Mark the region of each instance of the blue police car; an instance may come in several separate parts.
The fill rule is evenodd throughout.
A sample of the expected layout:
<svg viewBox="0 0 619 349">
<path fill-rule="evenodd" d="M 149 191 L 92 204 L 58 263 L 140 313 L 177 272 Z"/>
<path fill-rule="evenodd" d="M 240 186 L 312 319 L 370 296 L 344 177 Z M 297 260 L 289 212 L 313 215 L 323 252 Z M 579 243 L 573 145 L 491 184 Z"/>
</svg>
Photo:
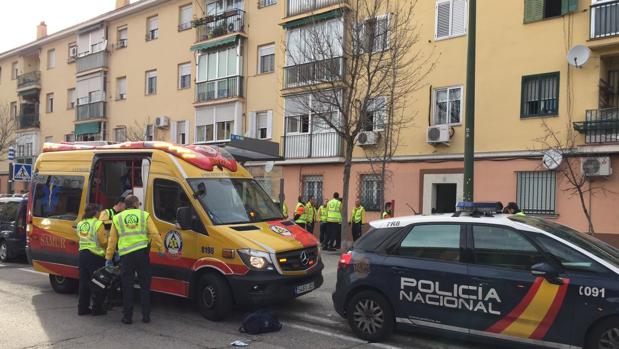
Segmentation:
<svg viewBox="0 0 619 349">
<path fill-rule="evenodd" d="M 413 328 L 432 332 L 451 333 L 462 338 L 481 339 L 499 343 L 506 341 L 521 343 L 528 347 L 619 349 L 619 250 L 594 238 L 553 222 L 533 217 L 483 213 L 476 210 L 473 214 L 446 216 L 412 216 L 371 222 L 371 230 L 357 242 L 352 250 L 342 255 L 339 262 L 336 289 L 332 297 L 336 311 L 346 319 L 357 336 L 368 341 L 382 341 L 396 328 Z"/>
</svg>

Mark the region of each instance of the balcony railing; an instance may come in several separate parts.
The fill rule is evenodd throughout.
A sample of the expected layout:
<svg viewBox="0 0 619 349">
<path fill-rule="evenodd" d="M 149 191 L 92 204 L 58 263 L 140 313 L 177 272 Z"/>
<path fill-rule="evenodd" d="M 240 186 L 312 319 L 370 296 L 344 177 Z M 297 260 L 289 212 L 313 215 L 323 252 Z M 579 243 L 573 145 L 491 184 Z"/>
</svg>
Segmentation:
<svg viewBox="0 0 619 349">
<path fill-rule="evenodd" d="M 585 121 L 581 122 L 574 122 L 574 129 L 585 135 L 585 142 L 589 144 L 612 143 L 619 142 L 619 108 L 608 108 L 602 109 L 587 110 L 586 113 Z"/>
<path fill-rule="evenodd" d="M 241 10 L 236 9 L 234 10 L 230 10 L 218 15 L 210 15 L 199 19 L 192 22 L 193 26 L 196 27 L 196 42 L 200 42 L 232 33 L 243 32 L 244 30 L 244 20 L 245 12 Z"/>
<path fill-rule="evenodd" d="M 105 118 L 106 114 L 106 101 L 95 101 L 97 102 L 86 103 L 80 104 L 79 101 L 76 110 L 76 121 L 86 121 L 88 120 Z"/>
<path fill-rule="evenodd" d="M 94 69 L 103 68 L 107 67 L 107 50 L 103 50 L 97 52 L 81 56 L 78 56 L 77 61 L 77 73 L 79 73 L 90 70 Z"/>
<path fill-rule="evenodd" d="M 347 3 L 347 0 L 287 0 L 287 15 L 288 17 L 316 10 L 333 5 Z"/>
<path fill-rule="evenodd" d="M 338 80 L 342 77 L 344 70 L 343 57 L 337 57 L 323 60 L 290 66 L 284 67 L 284 88 L 290 88 L 309 84 L 327 82 Z"/>
<path fill-rule="evenodd" d="M 32 104 L 28 103 L 20 104 L 20 109 L 21 109 L 19 117 L 18 127 L 21 129 L 32 128 L 39 127 L 40 123 L 39 122 L 39 104 L 37 103 Z"/>
<path fill-rule="evenodd" d="M 196 85 L 196 102 L 207 102 L 213 100 L 221 99 L 225 98 L 242 97 L 243 93 L 242 89 L 243 79 L 240 75 L 231 77 L 203 82 L 198 82 Z"/>
<path fill-rule="evenodd" d="M 18 74 L 17 80 L 18 78 L 17 85 L 18 89 L 22 89 L 30 87 L 36 87 L 40 86 L 40 71 L 34 71 L 27 73 L 19 75 Z"/>
<path fill-rule="evenodd" d="M 321 158 L 338 157 L 343 155 L 343 150 L 341 138 L 336 132 L 326 132 L 322 133 L 290 134 L 282 137 L 282 155 L 287 159 L 314 158 Z"/>
<path fill-rule="evenodd" d="M 611 1 L 592 5 L 591 7 L 590 26 L 591 24 L 590 33 L 590 37 L 593 39 L 602 38 L 617 35 L 619 34 L 619 1 Z"/>
</svg>

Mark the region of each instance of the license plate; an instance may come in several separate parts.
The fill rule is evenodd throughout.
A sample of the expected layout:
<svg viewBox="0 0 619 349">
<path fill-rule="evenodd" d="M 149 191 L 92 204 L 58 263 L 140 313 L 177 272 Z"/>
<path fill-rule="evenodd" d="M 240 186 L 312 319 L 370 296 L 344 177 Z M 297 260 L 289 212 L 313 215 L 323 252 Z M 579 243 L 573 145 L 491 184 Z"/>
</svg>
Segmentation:
<svg viewBox="0 0 619 349">
<path fill-rule="evenodd" d="M 295 288 L 295 294 L 298 295 L 306 293 L 311 291 L 314 290 L 315 287 L 314 282 L 310 282 L 305 284 L 300 285 Z"/>
</svg>

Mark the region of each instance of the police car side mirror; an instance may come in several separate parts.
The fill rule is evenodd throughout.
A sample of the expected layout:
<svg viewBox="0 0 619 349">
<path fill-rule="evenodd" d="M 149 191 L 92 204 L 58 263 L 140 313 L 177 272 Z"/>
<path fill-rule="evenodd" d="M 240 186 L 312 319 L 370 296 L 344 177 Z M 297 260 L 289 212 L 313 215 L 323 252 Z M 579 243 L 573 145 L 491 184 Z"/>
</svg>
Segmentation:
<svg viewBox="0 0 619 349">
<path fill-rule="evenodd" d="M 535 276 L 540 276 L 545 278 L 549 282 L 553 284 L 558 284 L 560 285 L 564 283 L 559 279 L 559 271 L 555 267 L 548 263 L 544 262 L 536 264 L 531 267 L 531 274 Z"/>
<path fill-rule="evenodd" d="M 188 230 L 192 228 L 192 218 L 193 216 L 191 207 L 179 207 L 178 209 L 177 207 L 176 217 L 177 223 L 183 231 L 184 230 Z"/>
</svg>

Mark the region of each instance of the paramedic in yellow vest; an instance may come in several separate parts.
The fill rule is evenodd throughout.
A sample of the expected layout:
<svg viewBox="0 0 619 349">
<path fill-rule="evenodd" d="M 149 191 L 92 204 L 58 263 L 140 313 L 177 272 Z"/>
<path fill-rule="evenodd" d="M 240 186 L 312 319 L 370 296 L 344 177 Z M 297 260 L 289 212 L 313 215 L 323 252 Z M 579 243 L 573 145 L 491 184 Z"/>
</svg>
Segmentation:
<svg viewBox="0 0 619 349">
<path fill-rule="evenodd" d="M 355 203 L 355 207 L 353 208 L 351 216 L 349 222 L 352 226 L 352 233 L 353 241 L 356 241 L 361 235 L 362 230 L 362 226 L 365 222 L 365 210 L 358 198 Z"/>
<path fill-rule="evenodd" d="M 342 220 L 341 211 L 341 202 L 339 199 L 339 193 L 335 192 L 333 195 L 333 199 L 329 200 L 327 204 L 327 230 L 328 234 L 325 245 L 325 250 L 330 251 L 334 251 L 340 248 L 339 243 L 341 240 L 341 224 Z"/>
<path fill-rule="evenodd" d="M 147 212 L 140 209 L 140 201 L 135 195 L 129 195 L 125 200 L 126 210 L 114 216 L 106 253 L 106 265 L 111 265 L 113 255 L 117 246 L 121 261 L 121 277 L 123 296 L 123 315 L 121 322 L 128 324 L 132 324 L 134 275 L 137 271 L 140 288 L 140 295 L 142 315 L 142 320 L 145 324 L 150 322 L 150 299 L 151 271 L 149 257 L 149 248 L 152 243 L 160 256 L 164 256 L 164 249 L 162 240 L 155 225 Z"/>
<path fill-rule="evenodd" d="M 325 239 L 327 235 L 327 216 L 328 212 L 327 209 L 326 202 L 321 202 L 321 204 L 318 209 L 317 218 L 319 222 L 319 231 L 320 229 L 319 238 L 320 243 L 324 249 L 325 245 Z"/>
<path fill-rule="evenodd" d="M 306 222 L 306 230 L 312 234 L 313 234 L 314 228 L 314 224 L 316 212 L 316 210 L 314 206 L 315 202 L 313 196 L 310 196 L 307 201 L 306 206 L 305 204 Z"/>
<path fill-rule="evenodd" d="M 107 242 L 106 237 L 106 232 L 101 221 L 96 218 L 99 209 L 98 205 L 90 203 L 86 206 L 84 215 L 82 220 L 77 224 L 76 229 L 79 239 L 79 287 L 78 316 L 89 314 L 96 315 L 102 315 L 107 312 L 103 309 L 103 298 L 93 295 L 91 308 L 91 290 L 90 285 L 93 273 L 98 269 L 105 265 L 105 250 Z"/>
<path fill-rule="evenodd" d="M 384 208 L 384 210 L 381 215 L 381 219 L 383 219 L 394 218 L 393 213 L 391 205 L 392 205 L 391 202 L 386 202 Z"/>
<path fill-rule="evenodd" d="M 306 219 L 305 205 L 302 200 L 302 196 L 298 196 L 298 201 L 296 205 L 294 215 L 294 219 L 295 223 L 302 227 L 304 229 L 306 229 L 307 217 Z"/>
</svg>

